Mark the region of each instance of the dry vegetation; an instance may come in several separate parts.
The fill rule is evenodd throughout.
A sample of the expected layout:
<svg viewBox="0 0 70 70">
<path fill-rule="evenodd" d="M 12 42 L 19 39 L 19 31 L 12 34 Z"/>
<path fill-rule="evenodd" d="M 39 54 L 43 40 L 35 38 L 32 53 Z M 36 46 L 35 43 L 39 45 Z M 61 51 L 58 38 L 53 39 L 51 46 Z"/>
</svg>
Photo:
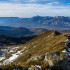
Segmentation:
<svg viewBox="0 0 70 70">
<path fill-rule="evenodd" d="M 55 34 L 55 31 L 51 30 L 53 31 L 46 32 L 42 34 L 35 38 L 23 45 L 22 44 L 21 50 L 25 45 L 28 49 L 28 51 L 23 55 L 16 60 L 18 61 L 15 61 L 15 63 L 20 65 L 20 63 L 23 67 L 25 63 L 26 66 L 26 61 L 32 56 L 39 56 L 37 55 L 43 54 L 49 51 L 58 51 L 62 54 L 60 55 L 64 55 L 60 52 L 65 48 L 65 44 L 64 46 L 66 38 L 65 35 L 70 34 L 68 33 L 57 35 L 55 37 L 56 32 Z M 31 56 L 29 56 L 30 54 Z M 16 63 L 17 62 L 19 63 Z"/>
<path fill-rule="evenodd" d="M 36 62 L 31 62 L 27 63 L 27 60 L 34 56 L 39 56 L 37 55 L 43 54 L 49 51 L 58 51 L 62 54 L 60 55 L 65 55 L 60 52 L 65 48 L 65 44 L 64 46 L 66 38 L 65 35 L 66 35 L 70 34 L 70 33 L 66 33 L 62 34 L 59 35 L 58 32 L 52 30 L 47 32 L 46 32 L 42 34 L 35 38 L 23 45 L 20 46 L 23 46 L 18 49 L 19 50 L 20 50 L 24 48 L 25 47 L 27 47 L 26 51 L 28 51 L 24 53 L 23 51 L 23 55 L 20 56 L 16 61 L 11 64 L 14 64 L 18 66 L 27 67 L 28 67 L 32 64 L 41 64 L 42 68 L 44 64 L 43 65 L 43 61 L 38 62 L 40 61 Z"/>
</svg>

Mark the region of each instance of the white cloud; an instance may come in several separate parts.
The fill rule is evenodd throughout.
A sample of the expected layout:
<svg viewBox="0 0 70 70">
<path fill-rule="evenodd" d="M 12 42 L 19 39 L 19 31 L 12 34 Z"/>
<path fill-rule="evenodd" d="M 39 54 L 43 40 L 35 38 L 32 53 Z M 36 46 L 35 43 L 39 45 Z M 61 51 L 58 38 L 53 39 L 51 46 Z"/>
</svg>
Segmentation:
<svg viewBox="0 0 70 70">
<path fill-rule="evenodd" d="M 69 16 L 70 12 L 69 13 L 70 9 L 70 6 L 56 6 L 45 4 L 47 5 L 37 4 L 21 4 L 15 3 L 17 4 L 9 3 L 0 3 L 0 17 L 31 17 L 36 15 L 47 16 L 57 16 L 57 15 L 61 16 L 59 15 L 64 16 Z"/>
<path fill-rule="evenodd" d="M 58 2 L 50 2 L 46 4 L 50 5 L 58 5 L 60 3 Z"/>
<path fill-rule="evenodd" d="M 38 0 L 28 0 L 31 2 L 36 2 Z"/>
<path fill-rule="evenodd" d="M 38 0 L 3 0 L 3 2 L 36 2 L 40 0 Z"/>
</svg>

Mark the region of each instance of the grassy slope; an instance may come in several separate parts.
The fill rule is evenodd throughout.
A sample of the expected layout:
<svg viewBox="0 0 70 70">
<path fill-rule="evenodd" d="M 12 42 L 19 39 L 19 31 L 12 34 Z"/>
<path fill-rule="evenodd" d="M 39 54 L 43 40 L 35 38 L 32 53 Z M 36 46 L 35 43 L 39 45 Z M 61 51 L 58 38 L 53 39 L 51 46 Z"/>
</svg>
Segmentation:
<svg viewBox="0 0 70 70">
<path fill-rule="evenodd" d="M 30 57 L 31 56 L 35 56 L 46 53 L 46 52 L 51 51 L 60 51 L 61 53 L 61 49 L 62 51 L 65 47 L 65 45 L 64 44 L 66 39 L 65 35 L 68 35 L 70 33 L 59 34 L 61 35 L 54 36 L 55 32 L 56 31 L 51 30 L 53 31 L 48 31 L 42 34 L 35 38 L 23 45 L 22 44 L 22 48 L 21 46 L 18 50 L 20 50 L 24 48 L 25 47 L 27 47 L 26 51 L 27 49 L 26 53 L 25 51 L 23 52 L 24 54 L 19 57 L 13 64 L 22 66 L 26 66 L 26 62 Z M 62 52 L 61 55 L 63 55 Z M 33 47 L 34 47 L 34 48 L 33 49 Z"/>
<path fill-rule="evenodd" d="M 66 37 L 64 36 L 70 33 L 61 34 L 61 35 L 54 36 L 55 33 L 55 31 L 48 31 L 48 32 L 46 32 L 33 39 L 35 38 L 23 45 L 22 45 L 22 47 L 20 48 L 20 51 L 24 47 L 26 46 L 28 50 L 27 52 L 26 51 L 25 54 L 18 58 L 14 63 L 19 65 L 24 66 L 24 64 L 26 63 L 27 59 L 29 59 L 31 54 L 32 56 L 36 56 L 41 54 L 43 54 L 49 51 L 60 51 L 61 52 L 61 50 L 63 50 L 65 47 L 64 43 L 65 43 Z M 61 53 L 61 55 L 64 55 Z M 17 63 L 17 62 L 19 62 Z M 35 47 L 34 46 L 35 46 Z M 34 48 L 33 48 L 34 47 Z"/>
</svg>

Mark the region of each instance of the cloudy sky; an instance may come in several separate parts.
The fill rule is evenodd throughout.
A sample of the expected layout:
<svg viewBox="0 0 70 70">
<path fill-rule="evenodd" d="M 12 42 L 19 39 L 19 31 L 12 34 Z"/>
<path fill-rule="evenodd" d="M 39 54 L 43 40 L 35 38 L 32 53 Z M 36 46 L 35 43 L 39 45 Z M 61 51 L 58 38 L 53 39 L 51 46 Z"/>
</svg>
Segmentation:
<svg viewBox="0 0 70 70">
<path fill-rule="evenodd" d="M 0 0 L 0 17 L 30 17 L 38 15 L 43 16 L 70 16 L 70 0 Z"/>
</svg>

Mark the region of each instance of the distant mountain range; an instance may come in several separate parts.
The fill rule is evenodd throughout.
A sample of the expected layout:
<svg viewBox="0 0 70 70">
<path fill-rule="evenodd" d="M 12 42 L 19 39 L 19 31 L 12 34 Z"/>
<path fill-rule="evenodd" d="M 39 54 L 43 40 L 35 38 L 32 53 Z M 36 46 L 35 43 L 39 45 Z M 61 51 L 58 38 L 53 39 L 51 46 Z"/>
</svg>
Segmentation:
<svg viewBox="0 0 70 70">
<path fill-rule="evenodd" d="M 56 27 L 69 28 L 70 26 L 70 17 L 59 16 L 51 17 L 47 16 L 45 17 L 39 16 L 35 16 L 31 18 L 26 18 L 12 17 L 0 17 L 0 25 L 3 26 L 9 26 L 14 27 L 12 26 L 17 27 L 47 27 L 47 26 L 51 27 L 55 27 L 58 28 Z"/>
</svg>

